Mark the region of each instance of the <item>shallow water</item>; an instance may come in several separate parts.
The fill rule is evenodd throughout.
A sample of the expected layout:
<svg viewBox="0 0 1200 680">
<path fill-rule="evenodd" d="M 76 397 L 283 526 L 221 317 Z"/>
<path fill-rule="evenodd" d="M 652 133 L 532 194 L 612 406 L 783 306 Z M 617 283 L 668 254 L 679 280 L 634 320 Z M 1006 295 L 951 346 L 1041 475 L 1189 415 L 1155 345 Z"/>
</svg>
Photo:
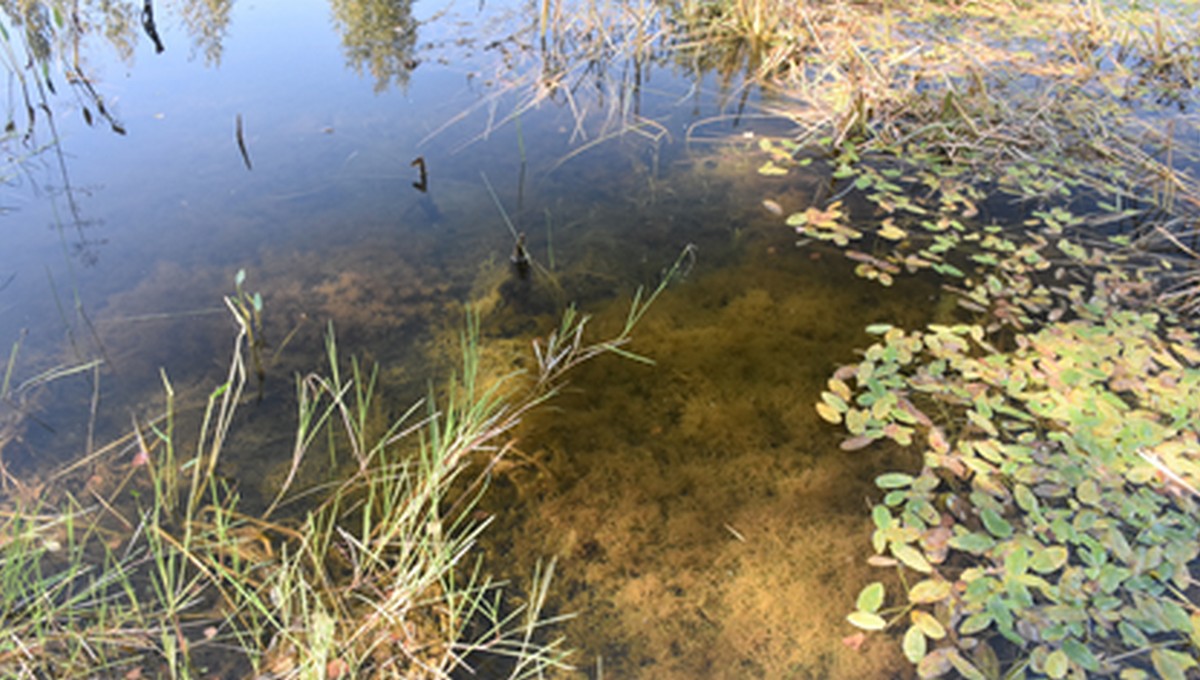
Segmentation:
<svg viewBox="0 0 1200 680">
<path fill-rule="evenodd" d="M 839 265 L 768 241 L 748 245 L 741 261 L 695 276 L 660 302 L 636 337 L 636 348 L 658 361 L 653 367 L 606 358 L 578 372 L 572 383 L 578 389 L 532 417 L 519 441 L 515 467 L 491 498 L 504 528 L 487 539 L 497 556 L 513 557 L 528 570 L 546 556 L 558 556 L 558 606 L 581 615 L 566 628 L 591 677 L 718 678 L 879 678 L 904 676 L 905 663 L 894 646 L 878 638 L 857 652 L 841 641 L 854 633 L 843 619 L 861 584 L 878 577 L 867 568 L 868 499 L 873 497 L 872 479 L 883 465 L 906 465 L 902 458 L 838 452 L 836 438 L 811 410 L 829 372 L 859 343 L 858 322 L 914 314 L 898 305 L 879 300 Z"/>
<path fill-rule="evenodd" d="M 595 315 L 598 329 L 615 326 L 636 286 L 654 285 L 685 245 L 696 249 L 685 276 L 668 288 L 634 335 L 632 349 L 657 361 L 653 367 L 605 356 L 572 376 L 569 390 L 522 425 L 516 451 L 486 502 L 498 521 L 486 540 L 490 569 L 520 583 L 539 559 L 558 558 L 552 606 L 579 614 L 565 628 L 583 675 L 608 678 L 891 677 L 908 671 L 897 649 L 879 638 L 856 650 L 841 640 L 855 632 L 843 619 L 869 574 L 868 500 L 876 471 L 906 462 L 837 451 L 837 431 L 819 421 L 812 407 L 829 373 L 868 340 L 859 329 L 877 320 L 916 326 L 938 301 L 918 280 L 894 295 L 855 277 L 845 260 L 817 247 L 802 247 L 762 199 L 799 211 L 827 188 L 821 174 L 760 177 L 755 133 L 781 129 L 781 122 L 754 116 L 754 95 L 658 61 L 634 66 L 637 75 L 582 72 L 576 89 L 527 108 L 530 28 L 487 7 L 336 2 L 166 3 L 156 18 L 166 52 L 156 55 L 144 34 L 121 34 L 138 47 L 123 61 L 94 34 L 89 73 L 125 135 L 84 120 L 80 100 L 52 96 L 59 143 L 31 157 L 6 192 L 6 246 L 0 259 L 0 341 L 21 338 L 18 378 L 59 363 L 103 359 L 100 370 L 57 382 L 30 395 L 38 418 L 26 420 L 4 454 L 23 474 L 76 456 L 126 432 L 132 419 L 161 411 L 164 374 L 185 408 L 199 405 L 226 371 L 234 327 L 221 302 L 241 269 L 264 300 L 268 374 L 260 402 L 243 410 L 226 458 L 249 504 L 270 498 L 289 463 L 294 406 L 291 375 L 323 366 L 323 336 L 332 323 L 342 351 L 379 363 L 395 412 L 424 393 L 426 381 L 453 368 L 442 349 L 460 329 L 464 302 L 484 309 L 484 349 L 498 367 L 529 361 L 528 344 L 572 300 Z M 508 263 L 514 244 L 503 214 L 526 233 L 531 256 L 550 273 L 522 282 Z M 429 192 L 417 191 L 416 155 L 428 163 Z M 378 25 L 360 21 L 370 6 L 387 8 Z M 246 163 L 235 133 L 240 118 Z"/>
</svg>

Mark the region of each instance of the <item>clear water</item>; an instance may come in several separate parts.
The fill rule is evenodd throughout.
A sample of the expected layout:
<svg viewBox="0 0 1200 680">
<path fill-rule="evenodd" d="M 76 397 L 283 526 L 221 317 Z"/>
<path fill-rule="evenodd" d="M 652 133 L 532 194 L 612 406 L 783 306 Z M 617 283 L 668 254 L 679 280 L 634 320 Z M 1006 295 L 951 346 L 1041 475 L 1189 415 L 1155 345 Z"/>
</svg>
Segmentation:
<svg viewBox="0 0 1200 680">
<path fill-rule="evenodd" d="M 445 348 L 460 326 L 464 302 L 484 306 L 485 349 L 497 364 L 518 362 L 569 299 L 612 326 L 637 285 L 653 284 L 686 244 L 697 246 L 687 278 L 667 291 L 636 334 L 633 349 L 658 361 L 652 368 L 607 357 L 577 373 L 566 395 L 522 426 L 517 455 L 487 502 L 499 521 L 486 544 L 491 569 L 520 583 L 538 559 L 559 558 L 554 608 L 580 614 L 566 627 L 582 676 L 611 678 L 890 677 L 908 666 L 882 639 L 857 650 L 841 641 L 854 632 L 843 619 L 867 572 L 869 482 L 884 460 L 838 452 L 836 435 L 811 409 L 828 374 L 866 341 L 859 329 L 876 320 L 917 323 L 937 301 L 918 283 L 894 296 L 856 278 L 840 256 L 796 244 L 794 235 L 761 201 L 800 210 L 827 188 L 821 174 L 760 177 L 755 134 L 786 129 L 785 122 L 758 114 L 757 94 L 715 73 L 696 74 L 659 56 L 636 60 L 617 55 L 571 70 L 560 88 L 532 107 L 541 60 L 535 6 L 508 9 L 471 3 L 181 1 L 156 6 L 161 55 L 134 19 L 120 29 L 84 12 L 97 27 L 83 43 L 86 72 L 124 134 L 117 134 L 80 92 L 56 75 L 58 94 L 48 96 L 58 143 L 41 115 L 28 145 L 11 139 L 6 151 L 22 158 L 0 200 L 10 211 L 0 219 L 0 342 L 20 342 L 17 379 L 57 365 L 102 358 L 101 369 L 35 390 L 7 462 L 33 475 L 41 463 L 67 460 L 126 432 L 131 419 L 160 411 L 165 373 L 185 406 L 200 404 L 226 368 L 234 326 L 222 303 L 240 269 L 264 299 L 269 364 L 262 402 L 243 411 L 228 463 L 249 502 L 272 495 L 291 453 L 292 374 L 322 367 L 324 330 L 332 322 L 342 350 L 380 363 L 386 392 L 397 410 L 423 394 L 425 382 L 453 365 Z M 520 281 L 509 264 L 514 240 L 487 188 L 489 182 L 535 258 L 553 272 L 564 292 L 551 294 L 541 279 Z M 416 190 L 418 155 L 428 167 L 428 193 Z M 11 109 L 22 131 L 23 102 L 15 93 Z"/>
</svg>

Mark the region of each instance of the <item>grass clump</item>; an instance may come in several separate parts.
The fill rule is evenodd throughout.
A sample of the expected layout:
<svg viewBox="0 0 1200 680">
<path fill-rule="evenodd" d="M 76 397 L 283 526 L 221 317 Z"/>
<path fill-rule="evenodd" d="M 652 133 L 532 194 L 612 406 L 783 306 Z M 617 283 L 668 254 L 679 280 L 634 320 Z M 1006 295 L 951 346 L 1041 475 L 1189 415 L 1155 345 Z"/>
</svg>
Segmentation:
<svg viewBox="0 0 1200 680">
<path fill-rule="evenodd" d="M 606 352 L 636 357 L 625 348 L 635 325 L 672 276 L 648 296 L 637 295 L 626 324 L 614 337 L 593 344 L 584 340 L 588 317 L 571 310 L 545 342 L 535 342 L 536 374 L 493 377 L 481 374 L 478 319 L 468 314 L 458 374 L 400 416 L 380 425 L 377 372 L 341 358 L 331 329 L 327 342 L 328 373 L 297 377 L 298 421 L 290 471 L 269 508 L 251 514 L 221 472 L 239 406 L 246 402 L 247 354 L 256 352 L 239 276 L 239 297 L 226 300 L 238 328 L 227 377 L 206 399 L 195 444 L 184 443 L 174 389 L 164 375 L 166 413 L 151 422 L 135 422 L 131 434 L 6 496 L 0 545 L 0 672 L 9 677 L 199 677 L 214 673 L 282 678 L 449 677 L 455 672 L 479 672 L 491 677 L 532 678 L 567 666 L 568 648 L 553 627 L 567 617 L 545 610 L 555 563 L 539 565 L 521 599 L 486 574 L 475 545 L 490 521 L 477 507 L 495 467 L 511 448 L 506 436 L 525 414 L 554 395 L 571 369 Z M 301 462 L 323 448 L 338 476 L 324 485 L 294 493 Z"/>
</svg>

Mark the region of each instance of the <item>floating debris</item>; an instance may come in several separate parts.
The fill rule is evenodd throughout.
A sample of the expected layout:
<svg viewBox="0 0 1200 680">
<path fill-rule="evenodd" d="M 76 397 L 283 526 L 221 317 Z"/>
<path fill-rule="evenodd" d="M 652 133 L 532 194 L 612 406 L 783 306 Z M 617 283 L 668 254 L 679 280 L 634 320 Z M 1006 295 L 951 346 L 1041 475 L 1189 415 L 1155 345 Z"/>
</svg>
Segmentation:
<svg viewBox="0 0 1200 680">
<path fill-rule="evenodd" d="M 242 115 L 240 113 L 236 115 L 235 134 L 235 139 L 243 160 L 248 170 L 252 170 L 252 164 L 245 144 Z"/>
<path fill-rule="evenodd" d="M 152 0 L 144 0 L 141 18 L 142 25 L 146 34 L 154 44 L 156 53 L 160 54 L 164 52 L 165 48 L 157 31 Z"/>
<path fill-rule="evenodd" d="M 530 269 L 531 262 L 525 245 L 526 239 L 526 233 L 522 232 L 518 234 L 514 247 L 514 251 L 510 259 L 519 278 L 523 280 L 527 279 Z"/>
<path fill-rule="evenodd" d="M 428 192 L 428 180 L 426 162 L 423 156 L 418 156 L 409 164 L 418 168 L 419 174 L 419 180 L 412 183 L 412 186 L 422 193 Z"/>
</svg>

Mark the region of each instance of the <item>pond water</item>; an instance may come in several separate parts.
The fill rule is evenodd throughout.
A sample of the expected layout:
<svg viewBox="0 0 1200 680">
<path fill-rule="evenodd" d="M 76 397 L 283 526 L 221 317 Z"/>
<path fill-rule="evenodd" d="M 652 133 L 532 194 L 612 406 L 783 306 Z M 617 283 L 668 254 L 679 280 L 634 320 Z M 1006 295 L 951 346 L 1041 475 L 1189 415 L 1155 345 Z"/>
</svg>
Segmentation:
<svg viewBox="0 0 1200 680">
<path fill-rule="evenodd" d="M 787 130 L 786 122 L 758 114 L 759 93 L 718 73 L 698 73 L 661 55 L 606 54 L 573 62 L 552 88 L 544 71 L 554 54 L 539 37 L 536 8 L 450 3 L 178 0 L 154 8 L 159 54 L 134 4 L 82 8 L 74 18 L 86 83 L 51 72 L 58 94 L 44 93 L 50 117 L 39 106 L 38 85 L 25 73 L 37 118 L 29 127 L 19 86 L 10 100 L 14 121 L 0 260 L 0 340 L 19 343 L 14 377 L 23 380 L 51 367 L 101 359 L 98 369 L 56 381 L 33 395 L 5 461 L 19 476 L 95 449 L 162 408 L 165 375 L 184 406 L 199 406 L 226 370 L 234 327 L 221 301 L 244 269 L 247 290 L 262 293 L 268 350 L 262 400 L 243 410 L 226 460 L 250 504 L 271 498 L 289 463 L 295 409 L 292 374 L 322 367 L 325 328 L 332 322 L 342 351 L 381 364 L 383 386 L 397 413 L 454 366 L 444 349 L 462 326 L 462 305 L 474 301 L 483 311 L 484 348 L 497 363 L 513 363 L 571 300 L 612 328 L 638 285 L 653 285 L 684 247 L 694 246 L 684 278 L 668 288 L 636 332 L 632 349 L 657 361 L 653 367 L 606 356 L 577 372 L 565 394 L 522 424 L 516 454 L 485 502 L 498 521 L 484 541 L 490 570 L 520 583 L 539 559 L 559 559 L 552 606 L 579 614 L 564 627 L 582 678 L 894 677 L 909 672 L 898 650 L 879 639 L 860 649 L 842 642 L 855 631 L 843 620 L 868 572 L 871 480 L 881 467 L 904 462 L 837 451 L 838 432 L 819 421 L 812 407 L 831 371 L 868 340 L 860 329 L 876 320 L 916 326 L 939 301 L 919 280 L 886 297 L 833 251 L 801 246 L 763 200 L 797 211 L 830 190 L 821 174 L 760 177 L 756 135 Z M 509 262 L 515 243 L 506 215 L 546 274 L 521 280 Z M 4 21 L 12 37 L 26 31 L 11 15 Z"/>
</svg>

